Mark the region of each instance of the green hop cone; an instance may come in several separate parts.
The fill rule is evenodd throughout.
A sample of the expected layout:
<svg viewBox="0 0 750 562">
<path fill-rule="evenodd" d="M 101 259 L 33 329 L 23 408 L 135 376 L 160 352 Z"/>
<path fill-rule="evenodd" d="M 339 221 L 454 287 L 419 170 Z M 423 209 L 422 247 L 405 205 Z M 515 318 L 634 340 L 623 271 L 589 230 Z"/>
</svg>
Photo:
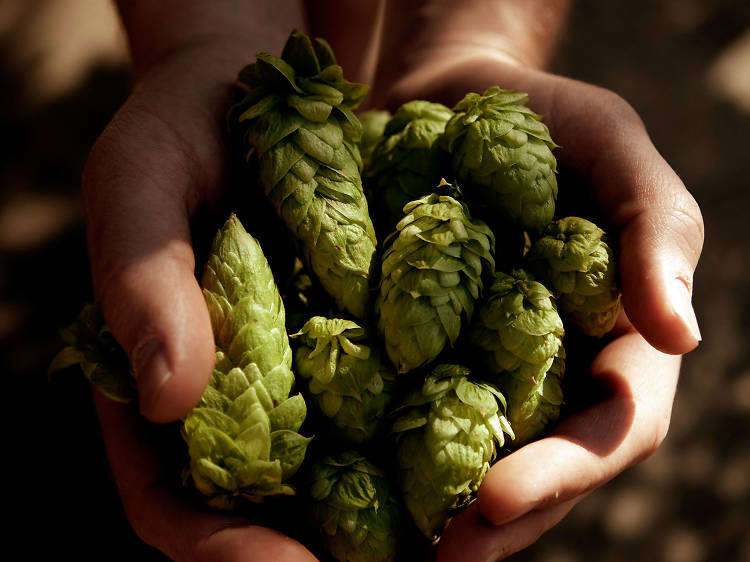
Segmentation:
<svg viewBox="0 0 750 562">
<path fill-rule="evenodd" d="M 555 293 L 561 313 L 568 318 L 586 335 L 600 337 L 612 329 L 621 308 L 621 293 L 617 283 L 616 262 L 612 249 L 607 243 L 604 231 L 588 220 L 577 217 L 566 217 L 551 223 L 546 229 L 543 237 L 534 244 L 527 256 L 530 266 L 540 278 L 544 279 Z"/>
<path fill-rule="evenodd" d="M 345 319 L 316 316 L 307 321 L 300 331 L 292 336 L 299 339 L 301 344 L 295 352 L 295 362 L 298 373 L 309 381 L 309 389 L 323 413 L 333 421 L 347 439 L 358 443 L 370 439 L 378 428 L 391 398 L 392 387 L 395 376 L 391 369 L 381 358 L 370 342 L 364 328 L 355 322 Z"/>
<path fill-rule="evenodd" d="M 235 507 L 241 498 L 257 502 L 270 495 L 295 493 L 285 481 L 294 474 L 302 462 L 309 439 L 297 433 L 307 413 L 302 395 L 288 396 L 295 381 L 291 368 L 292 354 L 284 324 L 285 311 L 269 266 L 257 241 L 245 231 L 238 219 L 232 216 L 217 234 L 201 281 L 211 320 L 217 351 L 214 372 L 200 402 L 184 419 L 183 436 L 189 448 L 190 462 L 185 474 L 206 497 L 211 506 L 228 509 Z"/>
<path fill-rule="evenodd" d="M 326 457 L 311 468 L 310 494 L 312 501 L 310 508 L 311 519 L 318 527 L 328 550 L 340 562 L 387 562 L 395 559 L 400 531 L 400 512 L 398 503 L 383 472 L 355 451 L 346 451 L 337 455 Z"/>
<path fill-rule="evenodd" d="M 49 367 L 50 374 L 76 364 L 80 366 L 86 378 L 99 389 L 101 393 L 114 401 L 128 403 L 136 398 L 136 387 L 127 355 L 114 338 L 104 321 L 98 304 L 93 303 L 85 305 L 74 322 L 60 332 L 61 338 L 66 345 L 53 359 Z"/>
<path fill-rule="evenodd" d="M 390 112 L 386 110 L 372 109 L 357 114 L 362 126 L 362 134 L 359 144 L 359 148 L 363 164 L 362 168 L 365 173 L 369 169 L 372 152 L 384 134 L 386 126 L 391 117 Z"/>
<path fill-rule="evenodd" d="M 494 281 L 488 289 L 470 333 L 471 342 L 483 352 L 488 368 L 507 399 L 507 413 L 515 434 L 512 445 L 520 446 L 536 437 L 557 419 L 562 401 L 560 382 L 564 369 L 564 351 L 562 345 L 564 329 L 551 292 L 524 270 L 514 270 L 510 274 L 496 272 Z"/>
<path fill-rule="evenodd" d="M 369 311 L 369 276 L 376 245 L 376 239 L 361 181 L 361 159 L 356 145 L 361 135 L 361 124 L 352 109 L 360 103 L 367 90 L 366 86 L 346 81 L 330 47 L 324 40 L 312 41 L 298 30 L 291 34 L 280 58 L 266 53 L 258 54 L 256 62 L 243 69 L 238 80 L 250 90 L 243 100 L 229 111 L 230 126 L 241 132 L 248 160 L 256 158 L 262 187 L 298 243 L 303 259 L 339 307 L 362 319 Z"/>
<path fill-rule="evenodd" d="M 380 291 L 376 304 L 379 313 L 378 328 L 384 339 L 388 355 L 401 374 L 434 360 L 444 348 L 455 343 L 464 325 L 472 316 L 475 303 L 483 289 L 483 277 L 494 269 L 494 235 L 483 221 L 471 218 L 467 206 L 450 196 L 433 193 L 404 206 L 405 215 L 390 238 L 392 242 L 383 255 Z"/>
<path fill-rule="evenodd" d="M 561 346 L 550 368 L 542 375 L 537 377 L 535 381 L 525 379 L 505 372 L 502 377 L 498 377 L 498 384 L 507 401 L 507 416 L 515 435 L 512 442 L 513 447 L 520 447 L 538 438 L 559 419 L 562 406 L 564 401 L 561 383 L 565 368 L 565 348 Z"/>
<path fill-rule="evenodd" d="M 388 122 L 382 138 L 373 151 L 370 165 L 365 172 L 365 181 L 378 228 L 391 232 L 403 215 L 403 207 L 409 202 L 429 194 L 444 175 L 445 157 L 437 142 L 453 112 L 442 104 L 419 100 L 413 100 L 402 105 Z"/>
<path fill-rule="evenodd" d="M 475 213 L 480 216 L 504 219 L 532 232 L 540 232 L 553 218 L 557 194 L 556 161 L 551 149 L 557 148 L 540 116 L 526 106 L 528 94 L 503 90 L 493 86 L 482 94 L 469 93 L 453 108 L 456 113 L 446 126 L 441 144 L 450 153 L 454 172 L 459 183 L 465 188 L 467 200 L 476 206 Z"/>
<path fill-rule="evenodd" d="M 513 431 L 504 415 L 505 403 L 503 396 L 492 384 L 471 381 L 469 369 L 456 365 L 438 365 L 426 379 L 422 388 L 406 399 L 393 426 L 396 442 L 400 482 L 405 504 L 417 526 L 428 539 L 437 537 L 455 510 L 466 504 L 478 489 L 499 447 L 503 446 L 505 433 L 512 437 Z"/>
</svg>

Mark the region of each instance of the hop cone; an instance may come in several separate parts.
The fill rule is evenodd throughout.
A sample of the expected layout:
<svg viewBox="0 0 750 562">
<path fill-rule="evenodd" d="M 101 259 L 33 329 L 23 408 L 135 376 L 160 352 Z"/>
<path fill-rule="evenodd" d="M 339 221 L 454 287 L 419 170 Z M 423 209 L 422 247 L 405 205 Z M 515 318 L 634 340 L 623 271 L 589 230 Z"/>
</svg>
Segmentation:
<svg viewBox="0 0 750 562">
<path fill-rule="evenodd" d="M 515 436 L 511 443 L 515 447 L 519 447 L 534 440 L 541 435 L 559 419 L 560 414 L 563 403 L 563 394 L 561 383 L 565 368 L 565 354 L 564 349 L 561 345 L 548 371 L 540 376 L 534 381 L 520 378 L 511 373 L 505 373 L 497 378 L 499 386 L 507 400 L 507 416 Z"/>
<path fill-rule="evenodd" d="M 603 231 L 590 221 L 576 217 L 567 217 L 548 225 L 544 236 L 536 242 L 527 256 L 532 266 L 541 278 L 546 280 L 556 295 L 560 310 L 587 335 L 601 337 L 613 327 L 621 306 L 621 296 L 616 277 L 616 261 Z"/>
<path fill-rule="evenodd" d="M 559 384 L 564 368 L 564 352 L 562 346 L 564 331 L 551 294 L 544 286 L 522 270 L 514 270 L 511 275 L 497 272 L 470 332 L 472 343 L 483 351 L 494 380 L 505 394 L 508 406 L 508 415 L 515 434 L 513 445 L 520 446 L 540 433 L 557 418 L 563 400 Z"/>
<path fill-rule="evenodd" d="M 183 436 L 189 447 L 190 463 L 185 474 L 216 508 L 233 508 L 240 498 L 258 502 L 266 495 L 295 493 L 285 481 L 297 470 L 303 459 L 309 439 L 297 432 L 307 413 L 302 395 L 288 396 L 295 380 L 291 368 L 292 355 L 284 325 L 284 308 L 268 264 L 257 241 L 246 232 L 236 217 L 232 216 L 216 236 L 202 280 L 217 349 L 214 373 L 198 405 L 184 419 Z"/>
<path fill-rule="evenodd" d="M 361 160 L 356 144 L 361 134 L 361 125 L 352 110 L 364 97 L 366 86 L 345 81 L 328 44 L 321 40 L 312 41 L 299 31 L 294 31 L 290 37 L 280 58 L 264 53 L 259 54 L 255 63 L 243 69 L 238 80 L 250 89 L 248 95 L 230 111 L 230 123 L 238 126 L 243 136 L 248 158 L 257 157 L 261 185 L 295 238 L 305 261 L 340 308 L 362 319 L 368 311 L 368 279 L 376 244 L 376 240 L 361 182 L 360 172 Z"/>
<path fill-rule="evenodd" d="M 358 116 L 362 126 L 362 134 L 359 144 L 359 148 L 363 165 L 362 167 L 365 172 L 370 166 L 371 155 L 375 147 L 382 137 L 385 131 L 386 125 L 391 117 L 390 111 L 385 110 L 372 109 L 362 112 Z"/>
<path fill-rule="evenodd" d="M 403 216 L 403 208 L 407 203 L 431 193 L 443 175 L 445 157 L 437 142 L 453 112 L 442 104 L 419 100 L 415 100 L 402 105 L 388 122 L 382 138 L 373 151 L 371 163 L 365 172 L 366 184 L 378 227 L 390 232 Z"/>
<path fill-rule="evenodd" d="M 494 270 L 494 235 L 483 222 L 471 218 L 466 205 L 449 196 L 434 193 L 405 205 L 406 216 L 398 223 L 396 232 L 392 234 L 392 243 L 383 255 L 380 293 L 376 305 L 379 312 L 378 329 L 383 334 L 388 355 L 401 374 L 432 361 L 448 344 L 453 345 L 460 333 L 463 324 L 471 318 L 475 303 L 483 288 L 482 274 Z"/>
<path fill-rule="evenodd" d="M 400 469 L 399 477 L 405 503 L 417 526 L 427 538 L 432 539 L 437 537 L 455 509 L 465 505 L 477 490 L 496 455 L 497 447 L 503 447 L 505 432 L 512 437 L 513 433 L 504 415 L 505 400 L 500 392 L 490 384 L 473 382 L 468 378 L 470 373 L 467 368 L 456 365 L 438 365 L 429 375 L 421 389 L 407 398 L 393 427 L 397 442 L 397 455 Z"/>
<path fill-rule="evenodd" d="M 400 528 L 400 513 L 397 501 L 389 488 L 388 481 L 380 470 L 356 452 L 347 451 L 332 457 L 327 457 L 312 466 L 310 493 L 313 500 L 310 509 L 312 519 L 319 528 L 325 544 L 332 555 L 340 562 L 387 562 L 395 559 Z"/>
<path fill-rule="evenodd" d="M 103 320 L 98 304 L 85 304 L 75 322 L 60 332 L 61 338 L 66 345 L 53 359 L 49 367 L 50 373 L 78 364 L 81 368 L 86 378 L 97 387 L 102 394 L 115 401 L 126 403 L 132 401 L 136 396 L 136 387 L 127 355 L 117 342 Z"/>
<path fill-rule="evenodd" d="M 294 337 L 300 338 L 301 346 L 294 352 L 298 373 L 309 381 L 309 389 L 325 415 L 331 418 L 347 439 L 356 442 L 366 441 L 375 433 L 390 399 L 394 374 L 369 343 L 364 329 L 353 321 L 337 318 L 330 319 L 318 316 L 310 319 Z"/>
<path fill-rule="evenodd" d="M 454 108 L 456 114 L 447 124 L 441 143 L 450 152 L 454 171 L 460 184 L 466 188 L 467 199 L 481 204 L 484 212 L 492 218 L 497 214 L 528 231 L 540 232 L 553 218 L 557 193 L 556 160 L 551 150 L 556 147 L 540 117 L 526 106 L 527 94 L 502 90 L 493 86 L 482 94 L 469 93 Z"/>
</svg>

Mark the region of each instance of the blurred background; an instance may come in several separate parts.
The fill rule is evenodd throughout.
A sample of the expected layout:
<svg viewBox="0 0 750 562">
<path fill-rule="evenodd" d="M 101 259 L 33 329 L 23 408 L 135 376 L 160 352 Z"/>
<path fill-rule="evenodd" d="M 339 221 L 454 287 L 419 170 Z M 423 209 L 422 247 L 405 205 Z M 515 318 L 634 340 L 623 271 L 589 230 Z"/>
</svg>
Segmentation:
<svg viewBox="0 0 750 562">
<path fill-rule="evenodd" d="M 513 560 L 554 562 L 647 560 L 669 562 L 750 561 L 750 287 L 750 245 L 744 238 L 750 214 L 750 3 L 745 0 L 583 0 L 577 1 L 553 70 L 612 89 L 628 100 L 640 113 L 661 153 L 680 175 L 703 209 L 707 240 L 695 279 L 694 301 L 705 341 L 684 359 L 669 436 L 655 455 L 586 498 L 562 523 Z M 83 560 L 164 560 L 160 555 L 137 539 L 129 528 L 110 479 L 87 384 L 82 377 L 47 377 L 47 365 L 60 346 L 57 329 L 70 323 L 91 294 L 79 191 L 80 172 L 91 144 L 126 96 L 130 85 L 126 45 L 113 8 L 107 0 L 1 0 L 0 5 L 0 217 L 0 369 L 6 382 L 3 441 L 4 482 L 12 501 L 5 510 L 12 520 L 9 538 L 22 546 L 25 558 L 34 559 L 44 551 Z"/>
</svg>

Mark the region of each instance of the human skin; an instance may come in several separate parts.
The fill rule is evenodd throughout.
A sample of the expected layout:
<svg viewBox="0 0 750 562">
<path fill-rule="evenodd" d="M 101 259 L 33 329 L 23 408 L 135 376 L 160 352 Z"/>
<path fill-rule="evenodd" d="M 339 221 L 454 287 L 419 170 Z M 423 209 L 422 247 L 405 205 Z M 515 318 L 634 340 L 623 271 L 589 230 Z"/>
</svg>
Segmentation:
<svg viewBox="0 0 750 562">
<path fill-rule="evenodd" d="M 438 560 L 494 560 L 528 546 L 566 514 L 579 499 L 626 468 L 649 456 L 666 436 L 682 355 L 697 346 L 700 336 L 690 302 L 692 275 L 702 247 L 703 227 L 699 209 L 673 170 L 658 154 L 636 112 L 613 92 L 543 72 L 568 8 L 564 0 L 482 1 L 422 0 L 386 7 L 383 40 L 369 104 L 393 109 L 408 99 L 427 99 L 452 105 L 468 91 L 481 91 L 495 84 L 529 93 L 529 105 L 544 117 L 556 142 L 564 147 L 556 153 L 562 167 L 582 177 L 581 198 L 590 198 L 619 237 L 624 314 L 591 363 L 590 375 L 601 391 L 589 405 L 564 420 L 549 437 L 530 444 L 497 462 L 486 476 L 476 502 L 450 522 L 434 553 Z M 196 277 L 189 219 L 202 207 L 220 202 L 227 166 L 227 152 L 221 126 L 236 72 L 260 50 L 279 53 L 290 30 L 297 27 L 328 39 L 353 69 L 363 61 L 362 39 L 375 5 L 364 2 L 351 26 L 339 25 L 344 16 L 334 1 L 315 2 L 316 15 L 308 19 L 295 1 L 121 1 L 118 6 L 130 40 L 135 81 L 132 94 L 94 146 L 84 172 L 83 190 L 92 273 L 96 294 L 110 328 L 131 359 L 137 378 L 142 416 L 154 422 L 171 422 L 183 416 L 198 400 L 209 378 L 215 355 L 209 319 Z M 140 537 L 176 560 L 296 560 L 315 559 L 301 544 L 247 520 L 189 506 L 163 484 L 160 450 L 149 443 L 149 425 L 130 408 L 117 405 L 96 394 L 96 402 L 113 473 L 130 522 Z"/>
</svg>

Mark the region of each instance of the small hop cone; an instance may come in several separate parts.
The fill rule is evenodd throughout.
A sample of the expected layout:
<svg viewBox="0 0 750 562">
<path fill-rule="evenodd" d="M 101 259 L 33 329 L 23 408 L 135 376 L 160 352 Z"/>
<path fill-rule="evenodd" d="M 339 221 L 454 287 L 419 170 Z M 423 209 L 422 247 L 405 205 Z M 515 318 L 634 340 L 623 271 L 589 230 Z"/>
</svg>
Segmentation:
<svg viewBox="0 0 750 562">
<path fill-rule="evenodd" d="M 355 451 L 346 451 L 337 455 L 327 457 L 311 467 L 310 495 L 312 500 L 309 511 L 313 522 L 319 529 L 325 545 L 338 562 L 390 562 L 396 558 L 401 516 L 398 503 L 383 472 Z"/>
<path fill-rule="evenodd" d="M 371 438 L 379 427 L 385 411 L 391 399 L 392 388 L 395 375 L 390 367 L 383 361 L 371 344 L 364 328 L 354 321 L 338 318 L 328 318 L 317 316 L 307 321 L 300 331 L 292 336 L 299 339 L 301 344 L 295 352 L 295 361 L 298 373 L 309 381 L 309 390 L 323 413 L 333 421 L 347 439 L 358 444 Z"/>
<path fill-rule="evenodd" d="M 515 435 L 511 443 L 513 447 L 518 448 L 538 438 L 558 420 L 563 403 L 563 395 L 561 383 L 565 368 L 565 354 L 564 349 L 561 345 L 550 368 L 534 382 L 508 373 L 504 373 L 496 379 L 507 401 L 507 416 Z"/>
<path fill-rule="evenodd" d="M 550 368 L 562 344 L 564 329 L 551 292 L 524 270 L 514 270 L 509 274 L 496 271 L 494 280 L 488 289 L 470 334 L 472 344 L 484 352 L 488 368 L 493 374 L 510 373 L 522 380 L 537 383 Z"/>
<path fill-rule="evenodd" d="M 513 433 L 505 415 L 505 398 L 493 385 L 469 380 L 470 370 L 462 366 L 443 364 L 435 367 L 420 390 L 409 396 L 398 410 L 399 416 L 394 423 L 400 483 L 405 503 L 417 526 L 427 538 L 435 540 L 455 510 L 468 503 L 479 487 L 499 447 L 503 447 L 506 433 L 512 438 Z"/>
<path fill-rule="evenodd" d="M 340 308 L 359 318 L 365 317 L 369 310 L 369 277 L 376 246 L 376 239 L 361 181 L 361 158 L 357 147 L 362 131 L 361 124 L 353 111 L 365 95 L 367 86 L 346 81 L 330 47 L 323 39 L 312 41 L 298 30 L 291 34 L 280 58 L 263 52 L 239 74 L 239 82 L 249 90 L 245 98 L 229 111 L 230 125 L 241 133 L 248 160 L 257 159 L 261 186 L 295 237 L 305 262 Z"/>
<path fill-rule="evenodd" d="M 362 127 L 362 133 L 359 145 L 359 149 L 362 160 L 362 168 L 364 174 L 369 169 L 372 153 L 376 146 L 383 136 L 387 123 L 391 118 L 391 114 L 388 110 L 371 109 L 358 114 Z"/>
<path fill-rule="evenodd" d="M 455 343 L 464 326 L 471 318 L 475 304 L 483 289 L 483 277 L 494 269 L 494 235 L 483 221 L 472 219 L 466 205 L 450 196 L 434 193 L 409 203 L 404 208 L 405 215 L 391 236 L 391 243 L 383 255 L 380 291 L 376 304 L 379 313 L 378 330 L 384 337 L 387 353 L 399 372 L 404 373 L 430 362 L 447 346 Z"/>
<path fill-rule="evenodd" d="M 209 311 L 217 349 L 214 372 L 199 404 L 185 418 L 182 432 L 189 449 L 190 463 L 186 470 L 185 481 L 192 480 L 196 488 L 206 496 L 209 504 L 217 508 L 232 509 L 242 499 L 258 502 L 268 495 L 293 494 L 295 490 L 285 482 L 300 466 L 310 439 L 297 433 L 307 413 L 302 395 L 288 396 L 295 381 L 291 368 L 292 354 L 284 324 L 284 308 L 268 264 L 257 241 L 245 231 L 238 219 L 232 216 L 217 234 L 202 279 L 204 294 Z"/>
<path fill-rule="evenodd" d="M 98 304 L 92 303 L 84 306 L 75 321 L 68 327 L 60 331 L 61 338 L 66 345 L 53 359 L 48 370 L 50 374 L 76 364 L 80 366 L 85 377 L 104 395 L 117 402 L 128 403 L 136 399 L 137 389 L 127 355 L 117 342 L 104 321 Z"/>
<path fill-rule="evenodd" d="M 577 217 L 566 217 L 549 224 L 543 236 L 532 247 L 527 257 L 529 265 L 541 279 L 545 280 L 556 295 L 561 314 L 568 318 L 587 336 L 601 337 L 612 329 L 621 308 L 621 293 L 617 283 L 616 262 L 612 249 L 607 243 L 604 231 L 588 220 Z"/>
<path fill-rule="evenodd" d="M 365 181 L 378 228 L 391 232 L 403 215 L 403 207 L 409 202 L 431 193 L 442 177 L 446 176 L 445 155 L 436 142 L 442 134 L 449 119 L 453 116 L 453 112 L 442 104 L 419 100 L 414 100 L 402 105 L 388 122 L 381 139 L 373 151 L 371 161 L 365 173 Z"/>
<path fill-rule="evenodd" d="M 453 108 L 456 113 L 446 126 L 441 144 L 450 153 L 454 172 L 459 183 L 464 186 L 467 199 L 475 208 L 475 214 L 494 218 L 498 215 L 525 230 L 539 233 L 553 218 L 557 194 L 556 163 L 552 150 L 557 147 L 540 117 L 526 106 L 528 94 L 503 90 L 493 86 L 482 94 L 469 93 Z"/>
</svg>

